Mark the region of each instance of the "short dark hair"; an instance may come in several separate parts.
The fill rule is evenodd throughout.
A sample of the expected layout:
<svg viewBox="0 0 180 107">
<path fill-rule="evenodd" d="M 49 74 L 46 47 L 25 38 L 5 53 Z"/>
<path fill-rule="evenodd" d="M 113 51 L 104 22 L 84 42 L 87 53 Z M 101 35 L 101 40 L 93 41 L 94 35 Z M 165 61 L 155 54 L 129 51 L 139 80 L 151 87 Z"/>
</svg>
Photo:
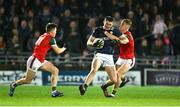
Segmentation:
<svg viewBox="0 0 180 107">
<path fill-rule="evenodd" d="M 46 26 L 46 32 L 49 32 L 56 28 L 57 28 L 57 24 L 53 23 L 48 23 Z"/>
<path fill-rule="evenodd" d="M 105 19 L 107 21 L 112 22 L 113 20 L 114 19 L 110 16 L 106 16 Z"/>
</svg>

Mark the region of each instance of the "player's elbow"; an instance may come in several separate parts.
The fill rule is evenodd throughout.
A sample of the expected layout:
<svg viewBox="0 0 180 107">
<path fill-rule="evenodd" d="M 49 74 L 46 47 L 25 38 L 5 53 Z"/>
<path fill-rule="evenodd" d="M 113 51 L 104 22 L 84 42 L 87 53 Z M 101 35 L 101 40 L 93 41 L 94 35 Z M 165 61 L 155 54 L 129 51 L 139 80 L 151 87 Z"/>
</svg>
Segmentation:
<svg viewBox="0 0 180 107">
<path fill-rule="evenodd" d="M 87 46 L 90 46 L 90 44 L 91 43 L 87 42 Z"/>
<path fill-rule="evenodd" d="M 89 41 L 88 40 L 87 45 L 88 47 L 93 45 L 93 43 Z"/>
<path fill-rule="evenodd" d="M 61 51 L 54 52 L 58 55 L 62 53 L 62 52 L 63 51 Z"/>
</svg>

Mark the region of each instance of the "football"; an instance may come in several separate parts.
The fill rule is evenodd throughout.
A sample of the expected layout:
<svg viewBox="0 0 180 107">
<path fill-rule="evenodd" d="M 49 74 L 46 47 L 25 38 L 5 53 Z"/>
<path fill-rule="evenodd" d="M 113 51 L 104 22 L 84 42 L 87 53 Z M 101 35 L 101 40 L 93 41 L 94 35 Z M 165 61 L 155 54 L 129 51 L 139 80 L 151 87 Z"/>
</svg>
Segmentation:
<svg viewBox="0 0 180 107">
<path fill-rule="evenodd" d="M 96 38 L 93 42 L 93 46 L 97 49 L 99 49 L 103 48 L 104 44 L 104 40 L 100 38 Z"/>
</svg>

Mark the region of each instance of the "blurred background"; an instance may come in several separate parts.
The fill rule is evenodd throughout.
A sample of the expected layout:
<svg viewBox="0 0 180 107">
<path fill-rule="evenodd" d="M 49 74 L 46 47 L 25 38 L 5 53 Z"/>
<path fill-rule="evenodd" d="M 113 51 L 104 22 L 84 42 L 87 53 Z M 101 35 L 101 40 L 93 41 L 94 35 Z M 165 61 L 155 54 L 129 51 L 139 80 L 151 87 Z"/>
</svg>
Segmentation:
<svg viewBox="0 0 180 107">
<path fill-rule="evenodd" d="M 0 0 L 0 84 L 5 84 L 21 77 L 21 73 L 25 72 L 27 59 L 32 53 L 35 42 L 40 35 L 45 32 L 45 26 L 49 21 L 58 24 L 58 32 L 56 37 L 57 43 L 60 47 L 66 44 L 68 51 L 58 56 L 51 51 L 48 54 L 46 59 L 51 61 L 62 71 L 60 77 L 60 84 L 65 84 L 76 85 L 83 82 L 89 71 L 91 62 L 93 55 L 93 49 L 87 48 L 86 43 L 88 38 L 96 27 L 102 25 L 103 17 L 109 15 L 114 17 L 114 28 L 118 28 L 119 24 L 123 18 L 128 18 L 132 20 L 133 24 L 130 30 L 134 36 L 135 42 L 136 63 L 134 67 L 127 76 L 127 78 L 132 78 L 129 84 L 134 85 L 180 85 L 180 11 L 180 0 Z M 50 82 L 48 73 L 39 73 L 35 79 L 35 84 L 48 85 Z M 95 78 L 95 82 L 92 83 L 98 84 L 103 82 L 108 78 L 105 72 L 99 72 Z M 114 57 L 115 62 L 118 56 L 119 50 L 117 47 Z M 132 80 L 134 76 L 137 80 Z"/>
</svg>

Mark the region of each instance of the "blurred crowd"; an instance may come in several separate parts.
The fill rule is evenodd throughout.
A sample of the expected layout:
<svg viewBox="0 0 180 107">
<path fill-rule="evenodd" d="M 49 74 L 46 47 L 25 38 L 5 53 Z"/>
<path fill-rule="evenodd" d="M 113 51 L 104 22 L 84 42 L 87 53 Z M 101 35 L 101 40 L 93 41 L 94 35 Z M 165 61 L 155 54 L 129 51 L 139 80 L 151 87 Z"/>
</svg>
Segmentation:
<svg viewBox="0 0 180 107">
<path fill-rule="evenodd" d="M 40 35 L 45 32 L 45 25 L 49 22 L 53 22 L 59 25 L 58 32 L 56 37 L 57 43 L 60 46 L 67 45 L 68 51 L 65 55 L 65 57 L 81 55 L 82 58 L 88 55 L 90 50 L 86 47 L 86 42 L 88 38 L 96 27 L 102 25 L 103 17 L 108 15 L 113 16 L 114 20 L 114 27 L 117 29 L 122 18 L 128 18 L 133 21 L 133 25 L 131 28 L 135 41 L 135 51 L 137 56 L 147 56 L 151 55 L 158 56 L 180 55 L 180 0 L 0 0 L 0 51 L 4 54 L 8 53 L 13 55 L 18 54 L 25 52 L 32 52 L 35 42 Z"/>
</svg>

